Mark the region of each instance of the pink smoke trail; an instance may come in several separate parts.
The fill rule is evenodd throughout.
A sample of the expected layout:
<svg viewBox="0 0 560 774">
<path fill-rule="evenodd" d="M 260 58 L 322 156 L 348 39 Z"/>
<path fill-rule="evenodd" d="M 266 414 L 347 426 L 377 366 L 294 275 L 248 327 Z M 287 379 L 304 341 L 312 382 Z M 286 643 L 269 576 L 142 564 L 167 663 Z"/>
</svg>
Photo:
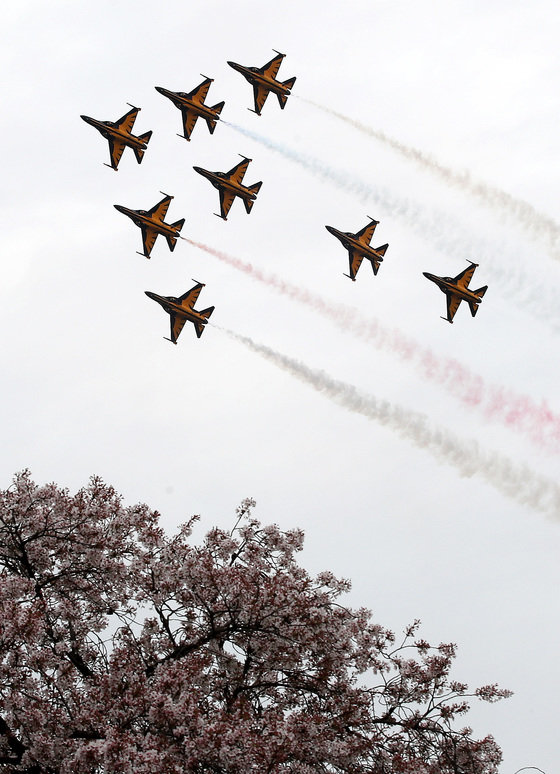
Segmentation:
<svg viewBox="0 0 560 774">
<path fill-rule="evenodd" d="M 425 415 L 385 401 L 360 391 L 352 385 L 334 379 L 322 370 L 313 369 L 301 362 L 280 353 L 247 337 L 226 329 L 214 326 L 273 363 L 278 367 L 307 384 L 342 407 L 387 427 L 416 446 L 429 452 L 438 460 L 453 466 L 463 476 L 479 475 L 503 494 L 522 504 L 549 515 L 556 520 L 560 520 L 560 486 L 554 481 L 541 476 L 526 466 L 517 466 L 507 457 L 497 452 L 483 450 L 476 441 L 461 439 L 445 428 L 431 428 Z"/>
<path fill-rule="evenodd" d="M 545 244 L 552 257 L 560 260 L 560 224 L 550 217 L 536 210 L 531 204 L 500 189 L 473 178 L 468 171 L 459 171 L 446 166 L 430 155 L 414 147 L 405 144 L 351 117 L 306 98 L 298 97 L 304 102 L 350 125 L 362 133 L 374 138 L 400 155 L 430 172 L 448 185 L 463 191 L 482 204 L 508 216 L 529 233 L 531 237 Z"/>
<path fill-rule="evenodd" d="M 199 242 L 186 238 L 189 243 L 297 302 L 312 309 L 330 320 L 343 330 L 397 356 L 403 361 L 412 363 L 423 378 L 436 383 L 469 408 L 479 408 L 485 419 L 500 422 L 509 428 L 525 434 L 532 442 L 551 453 L 560 453 L 560 417 L 552 412 L 543 400 L 539 405 L 526 395 L 518 394 L 499 385 L 486 384 L 483 378 L 469 369 L 454 358 L 442 357 L 397 329 L 384 326 L 375 318 L 367 318 L 352 308 L 328 301 L 320 296 L 290 283 L 272 273 L 265 272 L 249 263 Z"/>
</svg>

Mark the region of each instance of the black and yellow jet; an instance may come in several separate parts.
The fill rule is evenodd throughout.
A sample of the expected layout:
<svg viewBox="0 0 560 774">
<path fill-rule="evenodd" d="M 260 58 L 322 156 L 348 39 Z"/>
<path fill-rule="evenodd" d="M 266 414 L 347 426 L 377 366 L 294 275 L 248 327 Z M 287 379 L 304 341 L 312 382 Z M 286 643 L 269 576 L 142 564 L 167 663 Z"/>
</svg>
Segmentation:
<svg viewBox="0 0 560 774">
<path fill-rule="evenodd" d="M 262 185 L 262 181 L 256 183 L 250 186 L 245 186 L 241 183 L 251 159 L 242 156 L 243 161 L 238 164 L 227 173 L 219 172 L 211 172 L 200 167 L 194 166 L 195 171 L 205 177 L 219 190 L 221 214 L 217 216 L 226 219 L 235 197 L 239 197 L 243 200 L 247 213 L 250 213 L 257 195 Z"/>
<path fill-rule="evenodd" d="M 186 322 L 188 321 L 193 323 L 196 331 L 196 335 L 200 338 L 208 321 L 208 319 L 214 310 L 214 306 L 205 309 L 199 312 L 193 309 L 204 283 L 196 282 L 195 286 L 178 298 L 174 297 L 165 297 L 149 291 L 144 292 L 151 299 L 159 303 L 170 316 L 171 334 L 168 340 L 175 344 Z"/>
<path fill-rule="evenodd" d="M 327 230 L 337 238 L 349 252 L 349 274 L 345 275 L 354 281 L 363 259 L 365 258 L 371 262 L 374 275 L 376 275 L 388 247 L 388 243 L 377 248 L 371 248 L 370 242 L 376 227 L 379 222 L 370 217 L 371 222 L 359 231 L 355 233 L 347 232 L 343 232 L 331 226 L 325 226 Z"/>
<path fill-rule="evenodd" d="M 152 134 L 152 130 L 136 137 L 131 133 L 136 118 L 140 109 L 133 106 L 131 110 L 115 122 L 98 120 L 85 115 L 79 116 L 86 122 L 98 130 L 109 142 L 110 156 L 111 163 L 106 165 L 117 171 L 119 162 L 126 146 L 133 148 L 137 161 L 140 164 Z"/>
<path fill-rule="evenodd" d="M 468 261 L 471 265 L 464 270 L 454 278 L 448 277 L 440 277 L 423 271 L 424 276 L 435 283 L 447 297 L 447 317 L 441 317 L 451 323 L 460 304 L 464 300 L 468 302 L 473 318 L 476 314 L 480 303 L 486 291 L 488 286 L 484 286 L 476 290 L 469 290 L 468 285 L 478 264 Z"/>
<path fill-rule="evenodd" d="M 253 85 L 255 110 L 254 111 L 257 115 L 261 115 L 261 111 L 269 93 L 274 92 L 277 96 L 281 108 L 284 108 L 291 90 L 296 80 L 296 76 L 283 82 L 276 80 L 276 76 L 278 72 L 280 65 L 285 55 L 275 51 L 277 55 L 261 68 L 244 66 L 231 61 L 227 62 L 229 66 L 242 74 L 249 83 Z"/>
<path fill-rule="evenodd" d="M 211 107 L 203 104 L 213 79 L 203 76 L 205 80 L 189 93 L 171 91 L 162 87 L 156 86 L 155 89 L 161 94 L 171 100 L 176 107 L 181 111 L 183 123 L 184 134 L 179 136 L 189 140 L 194 127 L 199 117 L 205 119 L 210 133 L 213 133 L 220 116 L 219 115 L 225 103 L 224 100 Z"/>
<path fill-rule="evenodd" d="M 133 210 L 123 206 L 115 204 L 115 209 L 129 217 L 142 230 L 143 253 L 137 253 L 150 259 L 150 254 L 158 235 L 162 235 L 166 237 L 170 250 L 173 251 L 185 221 L 184 218 L 170 224 L 163 222 L 173 196 L 164 194 L 164 198 L 149 210 Z"/>
</svg>

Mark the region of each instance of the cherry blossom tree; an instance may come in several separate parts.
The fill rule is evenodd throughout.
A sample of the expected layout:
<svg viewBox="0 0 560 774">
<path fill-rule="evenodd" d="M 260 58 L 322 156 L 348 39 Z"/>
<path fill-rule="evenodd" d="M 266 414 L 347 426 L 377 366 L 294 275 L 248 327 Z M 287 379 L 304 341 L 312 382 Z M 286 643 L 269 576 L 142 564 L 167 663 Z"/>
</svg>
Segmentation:
<svg viewBox="0 0 560 774">
<path fill-rule="evenodd" d="M 194 517 L 169 538 L 158 524 L 159 515 L 143 504 L 125 508 L 115 490 L 96 477 L 74 496 L 53 484 L 38 487 L 24 470 L 0 496 L 0 652 L 0 774 L 238 774 L 323 773 L 366 774 L 490 774 L 496 772 L 502 753 L 491 736 L 475 741 L 469 728 L 455 728 L 456 720 L 467 712 L 469 696 L 492 702 L 509 694 L 492 684 L 470 692 L 465 684 L 449 678 L 456 647 L 448 643 L 433 647 L 418 636 L 418 622 L 413 623 L 400 639 L 372 621 L 368 610 L 345 608 L 339 601 L 350 585 L 325 571 L 313 579 L 295 560 L 304 538 L 301 531 L 262 525 L 252 514 L 253 500 L 242 501 L 232 531 L 212 529 L 197 546 L 191 538 Z"/>
</svg>

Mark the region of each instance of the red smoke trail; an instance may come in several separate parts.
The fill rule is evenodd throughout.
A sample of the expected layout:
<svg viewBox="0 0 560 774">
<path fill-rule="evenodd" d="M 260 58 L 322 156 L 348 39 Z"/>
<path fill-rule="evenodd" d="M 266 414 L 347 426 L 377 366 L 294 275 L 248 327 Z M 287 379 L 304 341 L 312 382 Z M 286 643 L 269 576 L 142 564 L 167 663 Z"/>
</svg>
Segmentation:
<svg viewBox="0 0 560 774">
<path fill-rule="evenodd" d="M 361 392 L 354 386 L 332 378 L 324 371 L 311 368 L 305 364 L 233 331 L 215 326 L 228 335 L 275 364 L 281 369 L 310 386 L 342 407 L 390 429 L 416 446 L 429 452 L 437 459 L 455 467 L 461 476 L 479 475 L 504 495 L 544 513 L 556 519 L 560 520 L 560 486 L 553 480 L 541 476 L 526 466 L 518 466 L 507 457 L 497 452 L 482 449 L 476 441 L 462 439 L 446 428 L 431 428 L 425 415 L 379 399 L 373 395 Z"/>
<path fill-rule="evenodd" d="M 426 380 L 435 382 L 467 406 L 479 409 L 486 419 L 500 422 L 510 428 L 523 433 L 541 448 L 553 453 L 560 453 L 560 417 L 552 412 L 544 401 L 539 405 L 527 396 L 516 393 L 502 386 L 485 383 L 484 379 L 453 358 L 440 356 L 397 329 L 384 326 L 374 318 L 366 318 L 354 309 L 340 304 L 330 302 L 318 295 L 290 283 L 271 273 L 265 272 L 249 263 L 199 242 L 186 238 L 189 243 L 299 303 L 311 308 L 330 320 L 343 330 L 374 344 L 379 348 L 395 354 L 404 362 L 411 362 Z"/>
</svg>

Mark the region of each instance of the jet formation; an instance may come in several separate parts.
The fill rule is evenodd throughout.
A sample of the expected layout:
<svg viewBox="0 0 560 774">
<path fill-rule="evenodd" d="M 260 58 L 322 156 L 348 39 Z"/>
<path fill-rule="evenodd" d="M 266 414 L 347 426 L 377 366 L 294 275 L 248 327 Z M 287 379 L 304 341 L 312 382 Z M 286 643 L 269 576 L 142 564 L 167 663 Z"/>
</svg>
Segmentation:
<svg viewBox="0 0 560 774">
<path fill-rule="evenodd" d="M 285 55 L 276 51 L 277 56 L 272 59 L 261 68 L 244 66 L 228 60 L 228 65 L 243 75 L 248 82 L 253 86 L 255 110 L 251 111 L 261 116 L 261 111 L 268 96 L 271 91 L 276 94 L 281 108 L 284 109 L 287 99 L 296 80 L 295 76 L 283 82 L 278 81 L 276 78 L 280 65 Z"/>
<path fill-rule="evenodd" d="M 226 220 L 230 209 L 235 198 L 238 197 L 243 200 L 247 213 L 250 213 L 257 195 L 262 185 L 262 181 L 256 183 L 250 186 L 243 186 L 242 181 L 251 159 L 243 156 L 243 161 L 234 166 L 229 172 L 212 172 L 197 166 L 192 167 L 195 171 L 210 181 L 219 191 L 221 213 L 217 216 Z"/>
<path fill-rule="evenodd" d="M 170 325 L 171 331 L 169 341 L 175 344 L 186 322 L 188 321 L 193 323 L 198 338 L 201 337 L 205 326 L 215 307 L 212 306 L 200 311 L 195 310 L 194 307 L 202 288 L 206 284 L 193 280 L 197 284 L 189 290 L 179 297 L 168 297 L 162 296 L 150 291 L 145 291 L 145 294 L 151 299 L 159 303 L 162 307 L 170 316 Z"/>
<path fill-rule="evenodd" d="M 377 275 L 379 268 L 388 247 L 388 243 L 377 248 L 372 248 L 370 244 L 373 234 L 379 222 L 370 217 L 370 222 L 358 232 L 354 233 L 341 231 L 332 226 L 326 226 L 324 227 L 340 241 L 349 254 L 349 274 L 344 275 L 355 281 L 357 273 L 364 258 L 371 262 L 374 275 Z"/>
<path fill-rule="evenodd" d="M 224 100 L 212 106 L 205 103 L 213 79 L 203 75 L 204 80 L 189 92 L 175 92 L 160 86 L 154 88 L 181 111 L 183 131 L 179 136 L 189 141 L 197 121 L 201 117 L 207 124 L 209 132 L 213 134 L 225 103 Z M 184 217 L 172 223 L 165 223 L 165 218 L 173 196 L 161 192 L 164 198 L 148 210 L 134 210 L 119 204 L 113 205 L 117 210 L 128 217 L 141 229 L 143 250 L 140 254 L 149 259 L 158 236 L 162 235 L 166 238 L 170 251 L 174 249 L 185 221 Z M 117 172 L 124 148 L 132 147 L 138 163 L 142 162 L 152 131 L 139 135 L 131 134 L 140 108 L 130 105 L 131 110 L 115 122 L 98 120 L 85 115 L 80 117 L 100 132 L 109 142 L 110 164 L 105 164 Z M 192 168 L 206 178 L 220 193 L 220 217 L 226 221 L 235 198 L 242 199 L 247 213 L 250 213 L 262 185 L 262 181 L 247 186 L 242 183 L 251 159 L 243 156 L 241 161 L 227 172 L 213 172 L 198 166 Z M 269 93 L 275 93 L 283 110 L 296 78 L 279 81 L 277 75 L 285 55 L 275 51 L 275 56 L 261 68 L 249 67 L 228 60 L 228 65 L 240 73 L 254 88 L 254 113 L 260 116 Z M 170 316 L 171 336 L 168 340 L 175 344 L 186 322 L 192 322 L 199 339 L 215 307 L 198 311 L 193 308 L 205 283 L 196 282 L 194 286 L 180 297 L 164 297 L 150 291 L 144 291 L 148 297 L 158 302 Z M 388 247 L 388 243 L 375 248 L 371 246 L 372 238 L 379 221 L 369 217 L 370 222 L 355 233 L 342 231 L 327 224 L 326 229 L 341 242 L 349 257 L 349 273 L 344 275 L 354 281 L 364 259 L 369 261 L 376 277 Z M 474 318 L 488 286 L 472 290 L 468 287 L 477 264 L 469 260 L 470 266 L 455 277 L 440 277 L 424 271 L 424 276 L 437 285 L 447 298 L 447 316 L 442 318 L 451 323 L 462 300 L 467 301 Z"/>
<path fill-rule="evenodd" d="M 132 147 L 139 165 L 142 161 L 145 151 L 152 134 L 152 130 L 136 137 L 131 133 L 138 113 L 140 109 L 131 105 L 131 110 L 115 122 L 98 120 L 85 115 L 80 115 L 83 120 L 98 130 L 109 142 L 110 158 L 111 163 L 106 165 L 117 171 L 119 162 L 126 147 Z"/>
<path fill-rule="evenodd" d="M 447 296 L 447 316 L 441 318 L 451 323 L 460 304 L 464 300 L 468 302 L 473 318 L 476 314 L 479 306 L 488 286 L 481 287 L 476 290 L 470 290 L 468 286 L 478 264 L 469 260 L 470 265 L 454 278 L 448 277 L 440 277 L 427 272 L 423 272 L 424 276 L 436 284 L 439 288 Z"/>
<path fill-rule="evenodd" d="M 151 251 L 159 234 L 166 237 L 170 251 L 174 250 L 177 240 L 180 236 L 180 232 L 185 222 L 184 218 L 170 224 L 163 222 L 173 196 L 164 194 L 164 198 L 149 210 L 134 210 L 117 204 L 113 205 L 118 211 L 127 216 L 142 230 L 143 252 L 138 254 L 150 259 Z"/>
<path fill-rule="evenodd" d="M 220 114 L 225 102 L 223 101 L 211 107 L 204 103 L 213 79 L 203 76 L 205 80 L 189 93 L 179 92 L 174 92 L 159 86 L 154 87 L 158 92 L 172 101 L 175 106 L 181 111 L 183 124 L 183 135 L 177 135 L 190 141 L 190 136 L 199 117 L 205 119 L 210 133 L 213 134 Z"/>
</svg>

